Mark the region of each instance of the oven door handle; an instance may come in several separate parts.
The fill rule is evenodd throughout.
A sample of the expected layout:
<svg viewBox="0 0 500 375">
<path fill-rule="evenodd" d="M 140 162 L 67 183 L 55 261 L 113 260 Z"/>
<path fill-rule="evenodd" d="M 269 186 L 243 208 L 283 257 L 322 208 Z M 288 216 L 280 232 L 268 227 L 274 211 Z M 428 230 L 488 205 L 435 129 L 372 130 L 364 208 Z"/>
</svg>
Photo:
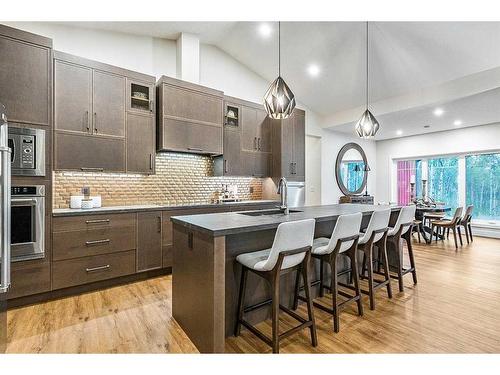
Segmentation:
<svg viewBox="0 0 500 375">
<path fill-rule="evenodd" d="M 16 206 L 28 203 L 33 206 L 37 204 L 37 200 L 35 199 L 24 199 L 12 198 L 11 201 L 13 203 L 11 204 Z"/>
</svg>

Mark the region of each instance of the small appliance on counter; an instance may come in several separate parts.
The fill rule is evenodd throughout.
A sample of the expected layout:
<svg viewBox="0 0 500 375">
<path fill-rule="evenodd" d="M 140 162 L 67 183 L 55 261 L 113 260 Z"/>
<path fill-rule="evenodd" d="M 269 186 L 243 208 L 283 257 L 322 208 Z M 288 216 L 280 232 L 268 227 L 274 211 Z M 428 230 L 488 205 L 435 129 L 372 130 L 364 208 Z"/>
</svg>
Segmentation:
<svg viewBox="0 0 500 375">
<path fill-rule="evenodd" d="M 101 196 L 90 196 L 90 187 L 82 187 L 82 195 L 70 195 L 70 208 L 75 209 L 82 209 L 101 208 L 102 204 Z"/>
<path fill-rule="evenodd" d="M 234 185 L 222 184 L 221 189 L 215 203 L 236 202 L 242 200 L 238 198 L 238 192 L 237 185 Z"/>
</svg>

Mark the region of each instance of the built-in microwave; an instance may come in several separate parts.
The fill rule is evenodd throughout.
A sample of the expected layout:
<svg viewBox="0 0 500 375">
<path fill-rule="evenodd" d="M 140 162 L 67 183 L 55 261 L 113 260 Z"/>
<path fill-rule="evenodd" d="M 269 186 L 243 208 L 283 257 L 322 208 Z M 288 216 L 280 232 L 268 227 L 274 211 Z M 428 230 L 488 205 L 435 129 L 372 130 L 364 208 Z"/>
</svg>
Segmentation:
<svg viewBox="0 0 500 375">
<path fill-rule="evenodd" d="M 11 174 L 21 176 L 45 176 L 45 130 L 41 129 L 28 128 L 10 127 L 9 125 L 8 134 L 8 146 L 11 150 Z"/>
</svg>

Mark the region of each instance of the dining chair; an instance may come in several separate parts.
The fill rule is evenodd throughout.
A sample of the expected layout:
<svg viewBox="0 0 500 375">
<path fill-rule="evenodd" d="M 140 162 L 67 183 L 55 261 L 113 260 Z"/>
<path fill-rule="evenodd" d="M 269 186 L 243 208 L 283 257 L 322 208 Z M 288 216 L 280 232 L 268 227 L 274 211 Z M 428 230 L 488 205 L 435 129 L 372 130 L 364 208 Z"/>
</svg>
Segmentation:
<svg viewBox="0 0 500 375">
<path fill-rule="evenodd" d="M 460 226 L 463 226 L 465 232 L 467 243 L 473 242 L 473 239 L 471 225 L 472 214 L 474 206 L 473 205 L 469 205 L 466 209 L 465 213 L 461 219 L 458 227 L 460 230 Z"/>
<path fill-rule="evenodd" d="M 461 233 L 459 225 L 461 217 L 463 211 L 463 207 L 458 207 L 455 211 L 454 215 L 451 220 L 436 220 L 431 222 L 431 237 L 435 232 L 436 243 L 437 241 L 440 228 L 443 232 L 442 233 L 444 236 L 444 231 L 451 229 L 453 233 L 455 246 L 458 250 L 457 235 L 458 230 L 461 247 L 463 245 L 462 240 Z M 436 232 L 433 231 L 436 229 Z"/>
<path fill-rule="evenodd" d="M 281 223 L 278 227 L 271 248 L 238 255 L 235 260 L 242 265 L 242 269 L 238 301 L 237 316 L 235 331 L 235 337 L 240 335 L 241 324 L 263 341 L 272 347 L 273 353 L 279 353 L 279 341 L 305 328 L 309 328 L 313 347 L 317 346 L 317 338 L 308 272 L 314 233 L 315 223 L 314 219 L 301 220 Z M 306 298 L 308 318 L 306 319 L 290 309 L 280 304 L 280 277 L 293 271 L 302 274 Z M 244 306 L 248 270 L 265 279 L 271 286 L 272 296 L 271 300 L 249 306 Z M 272 339 L 267 336 L 244 319 L 244 313 L 263 307 L 271 303 L 272 317 Z M 279 313 L 280 309 L 301 323 L 297 326 L 279 335 Z"/>
</svg>

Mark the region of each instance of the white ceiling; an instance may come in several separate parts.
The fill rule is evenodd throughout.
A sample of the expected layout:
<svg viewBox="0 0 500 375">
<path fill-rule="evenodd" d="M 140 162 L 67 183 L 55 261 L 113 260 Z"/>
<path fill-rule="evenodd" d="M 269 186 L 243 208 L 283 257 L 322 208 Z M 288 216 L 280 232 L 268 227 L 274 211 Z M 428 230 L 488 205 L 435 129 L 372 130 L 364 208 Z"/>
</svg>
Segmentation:
<svg viewBox="0 0 500 375">
<path fill-rule="evenodd" d="M 457 80 L 500 66 L 500 22 L 370 22 L 370 100 L 376 110 L 376 103 L 427 90 Z M 365 24 L 361 22 L 285 22 L 281 24 L 282 74 L 296 96 L 298 100 L 325 118 L 343 118 L 339 120 L 327 122 L 328 127 L 343 131 L 351 131 L 352 123 L 361 113 L 358 107 L 363 106 L 365 99 Z M 269 38 L 263 38 L 258 31 L 261 22 L 80 22 L 73 25 L 174 39 L 182 32 L 199 34 L 201 42 L 214 44 L 269 81 L 275 78 L 277 71 L 277 23 L 268 23 L 273 30 Z M 482 90 L 475 87 L 475 91 L 458 99 L 455 95 L 441 97 L 438 103 L 427 103 L 402 110 L 394 108 L 379 115 L 374 111 L 383 128 L 376 139 L 393 138 L 397 129 L 401 129 L 407 135 L 454 128 L 450 118 L 461 117 L 465 127 L 487 120 L 491 122 L 500 121 L 497 90 L 481 94 Z M 446 116 L 437 119 L 432 116 L 432 109 L 436 104 L 446 107 Z M 306 69 L 310 63 L 318 64 L 321 71 L 317 78 L 310 78 Z M 431 124 L 430 129 L 424 129 L 423 124 Z"/>
</svg>

